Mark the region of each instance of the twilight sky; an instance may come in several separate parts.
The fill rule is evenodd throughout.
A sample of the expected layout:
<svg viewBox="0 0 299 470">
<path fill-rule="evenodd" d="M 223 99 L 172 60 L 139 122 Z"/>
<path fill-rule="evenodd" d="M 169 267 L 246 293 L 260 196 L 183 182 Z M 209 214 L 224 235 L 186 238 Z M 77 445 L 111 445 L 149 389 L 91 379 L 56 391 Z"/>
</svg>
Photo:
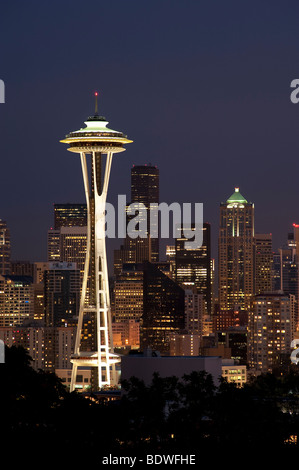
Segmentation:
<svg viewBox="0 0 299 470">
<path fill-rule="evenodd" d="M 198 0 L 170 0 L 58 1 L 12 1 L 1 4 L 0 19 L 0 77 L 6 84 L 6 104 L 0 104 L 0 218 L 6 220 L 11 230 L 13 259 L 46 260 L 46 232 L 53 222 L 53 203 L 84 202 L 83 185 L 79 157 L 66 151 L 66 145 L 58 142 L 70 131 L 79 129 L 94 109 L 93 93 L 96 89 L 100 92 L 99 110 L 107 119 L 111 128 L 125 132 L 134 141 L 125 152 L 114 159 L 108 200 L 115 203 L 117 194 L 129 194 L 131 166 L 152 162 L 160 168 L 160 200 L 167 202 L 204 202 L 204 219 L 212 225 L 213 256 L 217 256 L 219 203 L 229 197 L 237 185 L 247 199 L 255 203 L 257 232 L 272 232 L 274 249 L 283 243 L 294 222 L 299 222 L 299 106 L 290 102 L 290 82 L 299 76 L 299 0 L 204 1 Z"/>
</svg>

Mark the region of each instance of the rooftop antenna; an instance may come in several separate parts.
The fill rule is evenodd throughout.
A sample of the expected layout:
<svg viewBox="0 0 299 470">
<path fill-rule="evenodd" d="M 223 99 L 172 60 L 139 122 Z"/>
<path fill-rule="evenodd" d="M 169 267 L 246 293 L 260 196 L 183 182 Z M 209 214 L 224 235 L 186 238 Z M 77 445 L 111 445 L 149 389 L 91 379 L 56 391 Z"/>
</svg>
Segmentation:
<svg viewBox="0 0 299 470">
<path fill-rule="evenodd" d="M 95 115 L 98 115 L 98 93 L 97 91 L 94 93 L 95 97 Z"/>
</svg>

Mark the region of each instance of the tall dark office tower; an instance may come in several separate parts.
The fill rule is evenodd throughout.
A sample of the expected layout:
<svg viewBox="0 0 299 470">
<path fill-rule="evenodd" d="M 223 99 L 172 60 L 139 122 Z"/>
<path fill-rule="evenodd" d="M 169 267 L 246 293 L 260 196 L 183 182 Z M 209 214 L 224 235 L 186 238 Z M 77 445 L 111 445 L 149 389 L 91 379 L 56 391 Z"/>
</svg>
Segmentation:
<svg viewBox="0 0 299 470">
<path fill-rule="evenodd" d="M 59 262 L 49 262 L 49 269 L 44 271 L 44 297 L 45 319 L 45 325 L 50 327 L 71 326 L 76 326 L 79 309 L 80 289 L 80 273 L 75 263 Z"/>
<path fill-rule="evenodd" d="M 189 249 L 185 247 L 185 242 L 189 240 L 184 235 L 181 228 L 180 237 L 176 238 L 175 243 L 175 281 L 185 289 L 196 288 L 197 294 L 203 294 L 205 299 L 206 314 L 211 315 L 212 287 L 211 270 L 212 272 L 211 255 L 211 244 L 210 223 L 203 223 L 203 241 L 201 246 L 193 249 Z M 190 229 L 194 228 L 193 224 Z"/>
<path fill-rule="evenodd" d="M 235 191 L 227 201 L 220 204 L 220 208 L 219 251 L 219 301 L 221 310 L 229 310 L 234 309 L 248 310 L 250 306 L 250 302 L 254 292 L 254 280 L 253 257 L 254 249 L 253 245 L 254 229 L 254 204 L 246 200 L 239 192 L 239 188 L 235 188 Z"/>
<path fill-rule="evenodd" d="M 155 265 L 146 261 L 143 268 L 143 310 L 140 333 L 141 333 L 141 348 L 151 348 L 158 351 L 162 354 L 169 354 L 170 344 L 170 335 L 178 332 L 184 328 L 185 291 L 166 275 L 161 272 Z"/>
<path fill-rule="evenodd" d="M 272 243 L 272 234 L 256 234 L 254 237 L 254 291 L 256 296 L 262 293 L 268 292 L 272 290 L 272 266 L 273 262 Z"/>
<path fill-rule="evenodd" d="M 281 271 L 280 282 L 280 290 L 287 294 L 292 294 L 298 297 L 298 266 L 296 256 L 296 250 L 292 247 L 284 247 L 279 249 L 280 257 L 280 267 Z"/>
<path fill-rule="evenodd" d="M 286 244 L 283 247 L 279 248 L 280 262 L 280 290 L 287 294 L 292 294 L 296 296 L 296 300 L 298 297 L 298 256 L 299 248 L 298 244 L 299 226 L 293 223 L 294 231 L 289 233 Z"/>
<path fill-rule="evenodd" d="M 280 253 L 274 252 L 273 251 L 272 258 L 273 256 L 272 269 L 272 291 L 276 291 L 281 290 L 281 272 Z"/>
<path fill-rule="evenodd" d="M 131 170 L 131 200 L 129 204 L 135 204 L 137 212 L 138 210 L 138 205 L 144 205 L 146 209 L 147 237 L 143 238 L 139 237 L 135 238 L 126 237 L 124 243 L 119 250 L 115 250 L 114 255 L 114 271 L 115 275 L 120 275 L 122 264 L 127 263 L 141 263 L 146 260 L 151 262 L 155 262 L 159 261 L 159 237 L 151 237 L 149 232 L 150 224 L 150 212 L 151 208 L 158 208 L 159 202 L 159 169 L 155 166 L 149 165 L 143 165 L 133 166 Z M 128 225 L 129 220 L 135 217 L 126 213 L 126 224 Z M 159 235 L 159 227 L 157 227 L 157 232 Z"/>
<path fill-rule="evenodd" d="M 87 204 L 74 204 L 68 203 L 66 204 L 54 204 L 54 229 L 56 230 L 62 227 L 85 226 L 87 226 Z"/>
<path fill-rule="evenodd" d="M 150 221 L 150 207 L 158 207 L 159 201 L 159 169 L 155 166 L 149 165 L 143 165 L 133 166 L 131 170 L 131 203 L 142 204 L 147 208 L 147 225 L 148 229 L 147 238 L 128 239 L 129 245 L 130 248 L 136 251 L 136 262 L 142 262 L 146 260 L 153 262 L 159 261 L 159 238 L 151 238 L 149 233 Z M 146 251 L 148 252 L 148 256 L 144 258 Z"/>
<path fill-rule="evenodd" d="M 159 169 L 155 166 L 149 165 L 134 165 L 131 170 L 131 202 L 137 202 L 142 203 L 148 208 L 151 203 L 159 203 Z"/>
<path fill-rule="evenodd" d="M 299 314 L 299 225 L 293 223 L 293 233 L 288 233 L 288 237 L 287 242 L 283 247 L 279 249 L 280 259 L 280 290 L 285 294 L 291 294 L 295 296 L 296 325 L 298 324 Z"/>
<path fill-rule="evenodd" d="M 11 250 L 10 237 L 10 233 L 6 222 L 0 219 L 0 275 L 6 275 L 10 274 L 10 267 L 11 269 L 10 262 Z"/>
</svg>

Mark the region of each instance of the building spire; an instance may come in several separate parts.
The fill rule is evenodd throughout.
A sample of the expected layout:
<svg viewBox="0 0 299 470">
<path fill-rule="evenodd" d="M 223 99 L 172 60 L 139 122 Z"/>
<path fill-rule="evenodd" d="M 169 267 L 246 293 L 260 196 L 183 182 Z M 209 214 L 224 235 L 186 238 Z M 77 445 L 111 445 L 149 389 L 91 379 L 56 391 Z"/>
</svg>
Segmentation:
<svg viewBox="0 0 299 470">
<path fill-rule="evenodd" d="M 94 92 L 95 104 L 95 108 L 94 115 L 91 116 L 87 118 L 87 121 L 106 121 L 106 118 L 103 116 L 99 116 L 98 109 L 98 100 L 99 92 L 97 91 Z"/>
<path fill-rule="evenodd" d="M 95 115 L 98 115 L 98 93 L 97 91 L 94 93 L 95 97 Z"/>
</svg>

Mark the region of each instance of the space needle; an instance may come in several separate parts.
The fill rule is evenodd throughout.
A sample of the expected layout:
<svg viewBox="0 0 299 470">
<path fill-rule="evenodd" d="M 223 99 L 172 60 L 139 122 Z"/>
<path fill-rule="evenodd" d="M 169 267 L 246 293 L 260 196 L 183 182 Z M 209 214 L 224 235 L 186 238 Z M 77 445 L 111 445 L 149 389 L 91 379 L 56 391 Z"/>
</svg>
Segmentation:
<svg viewBox="0 0 299 470">
<path fill-rule="evenodd" d="M 109 129 L 107 120 L 98 114 L 98 92 L 95 92 L 95 114 L 85 121 L 86 127 L 70 133 L 60 142 L 69 144 L 68 151 L 80 154 L 87 208 L 87 246 L 84 271 L 74 352 L 71 358 L 72 365 L 72 372 L 70 389 L 72 392 L 75 388 L 78 367 L 93 367 L 96 388 L 101 389 L 105 386 L 112 386 L 117 384 L 116 368 L 115 364 L 121 360 L 114 352 L 113 345 L 108 274 L 105 235 L 105 207 L 113 154 L 125 151 L 124 145 L 132 142 L 121 132 Z M 90 319 L 93 326 L 92 336 L 93 336 L 92 350 L 84 351 L 82 347 L 82 333 L 83 323 L 86 318 Z M 89 162 L 87 155 L 91 155 Z"/>
</svg>

